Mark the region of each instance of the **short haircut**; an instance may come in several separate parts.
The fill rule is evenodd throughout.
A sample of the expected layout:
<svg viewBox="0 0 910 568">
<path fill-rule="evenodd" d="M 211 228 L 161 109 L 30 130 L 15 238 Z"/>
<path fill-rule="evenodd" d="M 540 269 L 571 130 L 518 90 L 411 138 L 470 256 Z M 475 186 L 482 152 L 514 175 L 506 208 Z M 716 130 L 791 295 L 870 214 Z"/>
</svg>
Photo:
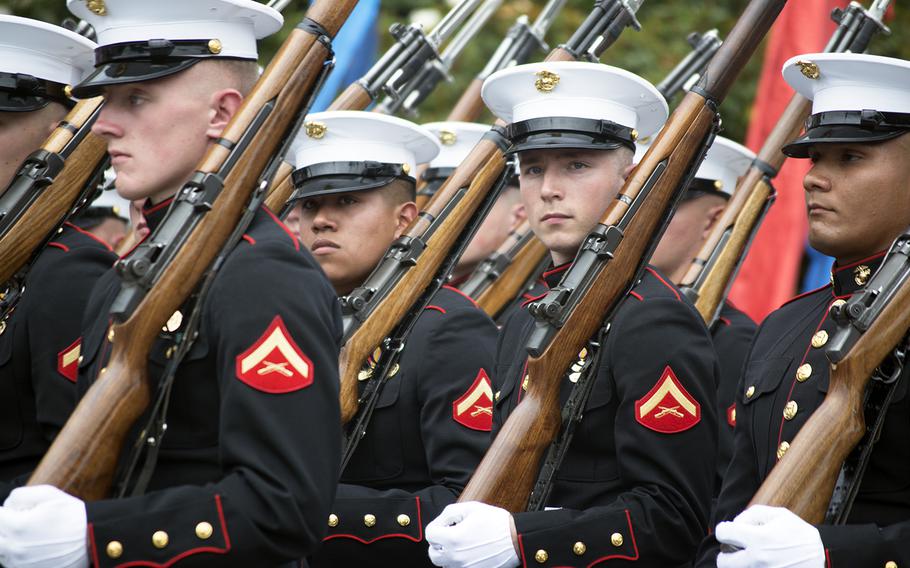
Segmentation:
<svg viewBox="0 0 910 568">
<path fill-rule="evenodd" d="M 240 92 L 243 96 L 247 96 L 252 90 L 259 78 L 259 69 L 256 61 L 238 59 L 216 58 L 210 58 L 199 62 L 197 65 L 204 65 L 209 66 L 212 70 L 217 69 L 219 73 L 218 77 L 226 82 L 228 86 L 235 89 Z"/>
<path fill-rule="evenodd" d="M 398 205 L 416 200 L 416 186 L 414 182 L 402 179 L 394 179 L 392 182 L 378 189 L 388 202 L 394 205 Z"/>
</svg>

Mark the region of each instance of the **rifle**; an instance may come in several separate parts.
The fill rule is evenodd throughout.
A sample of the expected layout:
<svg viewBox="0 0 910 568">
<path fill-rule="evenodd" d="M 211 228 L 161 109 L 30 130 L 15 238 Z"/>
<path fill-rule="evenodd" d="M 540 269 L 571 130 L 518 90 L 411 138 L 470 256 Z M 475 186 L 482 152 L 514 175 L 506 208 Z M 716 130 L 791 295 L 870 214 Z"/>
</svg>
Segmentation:
<svg viewBox="0 0 910 568">
<path fill-rule="evenodd" d="M 886 358 L 901 347 L 910 323 L 910 228 L 893 243 L 881 266 L 864 289 L 832 313 L 838 324 L 825 352 L 831 364 L 828 391 L 822 404 L 815 410 L 792 442 L 788 451 L 775 466 L 749 503 L 786 507 L 810 523 L 822 523 L 843 462 L 866 431 L 863 408 L 865 388 L 874 380 L 888 383 L 897 379 L 902 369 L 883 374 L 877 369 Z"/>
<path fill-rule="evenodd" d="M 680 196 L 695 172 L 718 127 L 717 108 L 787 0 L 752 0 L 701 78 L 676 109 L 614 201 L 580 247 L 579 252 L 558 286 L 529 308 L 536 321 L 526 346 L 530 355 L 526 368 L 529 376 L 525 396 L 510 415 L 458 500 L 478 500 L 516 512 L 525 508 L 537 477 L 542 457 L 561 428 L 560 392 L 563 376 L 580 351 L 611 316 L 641 274 Z M 583 381 L 597 378 L 594 372 L 576 382 L 576 388 L 585 388 Z"/>
<path fill-rule="evenodd" d="M 146 370 L 148 353 L 166 320 L 188 298 L 245 213 L 255 187 L 261 192 L 277 164 L 273 156 L 288 140 L 331 56 L 330 41 L 355 5 L 355 1 L 319 0 L 309 8 L 306 18 L 293 30 L 221 136 L 224 143 L 211 145 L 192 178 L 178 193 L 165 220 L 144 243 L 118 264 L 123 286 L 112 307 L 108 339 L 112 346 L 109 363 L 83 398 L 30 479 L 29 484 L 52 484 L 85 500 L 101 499 L 108 493 L 125 436 L 149 404 L 150 392 Z"/>
<path fill-rule="evenodd" d="M 17 285 L 10 279 L 21 280 L 31 263 L 56 233 L 71 213 L 88 200 L 94 190 L 94 185 L 88 182 L 105 170 L 107 162 L 106 142 L 90 132 L 102 104 L 101 96 L 79 102 L 45 141 L 41 147 L 26 158 L 19 170 L 0 197 L 0 282 L 8 283 L 11 290 Z"/>
<path fill-rule="evenodd" d="M 492 205 L 497 193 L 489 189 L 497 182 L 505 183 L 505 142 L 500 121 L 474 148 L 446 182 L 441 187 L 400 239 L 392 244 L 385 257 L 364 283 L 343 300 L 344 340 L 339 362 L 340 367 L 342 422 L 347 424 L 362 405 L 358 392 L 358 372 L 377 346 L 387 344 L 382 353 L 391 355 L 401 346 L 390 338 L 396 330 L 405 330 L 444 281 L 458 256 L 450 253 L 456 245 L 465 246 L 483 217 L 476 212 Z M 614 41 L 626 26 L 638 26 L 634 15 L 640 3 L 623 0 L 598 0 L 592 12 L 567 44 L 557 48 L 548 56 L 549 61 L 596 57 Z M 369 412 L 362 412 L 350 429 L 345 453 L 364 435 L 363 425 L 369 421 Z M 374 373 L 371 382 L 379 381 L 379 387 L 369 389 L 372 397 L 378 396 L 385 373 Z M 381 357 L 377 369 L 388 368 Z"/>
<path fill-rule="evenodd" d="M 499 250 L 481 264 L 465 285 L 461 287 L 462 291 L 476 300 L 479 306 L 497 321 L 504 309 L 524 291 L 532 287 L 546 261 L 548 251 L 532 234 L 520 249 L 503 254 L 504 250 Z M 693 50 L 680 62 L 676 65 L 656 87 L 668 101 L 700 77 L 712 57 L 723 43 L 715 29 L 701 34 L 693 32 L 686 38 Z"/>
<path fill-rule="evenodd" d="M 472 122 L 477 120 L 485 108 L 481 96 L 481 88 L 485 79 L 497 71 L 526 62 L 536 50 L 546 51 L 548 47 L 544 39 L 556 16 L 567 0 L 549 0 L 532 25 L 528 25 L 528 17 L 524 15 L 519 16 L 495 51 L 491 59 L 480 73 L 473 79 L 448 116 L 447 121 L 457 121 Z"/>
<path fill-rule="evenodd" d="M 451 82 L 450 71 L 455 60 L 474 37 L 499 7 L 503 0 L 486 0 L 474 13 L 449 43 L 437 59 L 429 59 L 417 74 L 392 96 L 388 96 L 373 110 L 387 114 L 393 114 L 403 109 L 411 116 L 417 116 L 417 108 L 436 87 L 443 80 Z"/>
<path fill-rule="evenodd" d="M 327 110 L 364 110 L 383 93 L 394 99 L 400 98 L 401 89 L 431 60 L 439 60 L 438 48 L 483 0 L 460 0 L 433 29 L 429 34 L 424 34 L 421 26 L 415 23 L 407 26 L 399 23 L 392 24 L 389 31 L 397 40 L 380 58 L 363 77 L 348 86 L 333 102 Z"/>
<path fill-rule="evenodd" d="M 784 144 L 798 136 L 804 121 L 811 111 L 811 102 L 801 95 L 795 94 L 766 140 L 752 165 L 738 184 L 720 219 L 711 232 L 680 283 L 681 289 L 692 302 L 710 327 L 717 320 L 724 301 L 763 219 L 776 196 L 772 181 L 787 157 L 779 150 Z M 856 2 L 851 2 L 845 10 L 835 9 L 831 15 L 838 26 L 825 49 L 826 52 L 864 52 L 877 31 L 889 33 L 882 20 L 890 0 L 875 0 L 868 11 Z"/>
</svg>

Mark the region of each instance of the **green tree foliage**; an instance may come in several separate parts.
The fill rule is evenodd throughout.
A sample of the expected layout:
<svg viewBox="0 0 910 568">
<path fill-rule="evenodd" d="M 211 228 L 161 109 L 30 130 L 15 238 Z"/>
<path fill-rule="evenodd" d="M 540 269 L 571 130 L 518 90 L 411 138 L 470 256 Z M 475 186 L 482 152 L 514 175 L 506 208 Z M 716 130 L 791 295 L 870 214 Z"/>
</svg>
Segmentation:
<svg viewBox="0 0 910 568">
<path fill-rule="evenodd" d="M 601 58 L 604 63 L 619 66 L 656 83 L 688 53 L 689 47 L 685 39 L 690 32 L 718 29 L 722 37 L 728 34 L 748 0 L 726 0 L 708 3 L 692 0 L 646 0 L 639 13 L 642 32 L 627 31 Z M 464 51 L 452 70 L 453 82 L 440 85 L 421 107 L 418 121 L 425 122 L 444 119 L 468 83 L 484 65 L 517 16 L 524 14 L 535 17 L 546 0 L 505 0 L 498 12 Z M 746 66 L 721 110 L 724 120 L 724 135 L 740 141 L 744 139 L 761 65 L 761 51 Z M 383 0 L 380 26 L 382 30 L 381 48 L 385 49 L 393 39 L 385 31 L 393 21 L 406 22 L 414 9 L 433 8 L 444 12 L 449 8 L 444 0 Z M 893 31 L 892 36 L 875 38 L 870 53 L 910 59 L 910 42 L 902 41 L 910 27 L 910 12 L 897 5 L 893 20 L 888 22 Z M 0 11 L 58 23 L 68 16 L 64 0 L 0 0 Z M 591 0 L 569 0 L 546 38 L 552 46 L 565 41 L 583 20 L 592 4 Z M 284 11 L 286 23 L 281 33 L 266 40 L 262 50 L 262 61 L 266 61 L 274 54 L 284 37 L 303 16 L 305 1 L 297 1 Z"/>
</svg>

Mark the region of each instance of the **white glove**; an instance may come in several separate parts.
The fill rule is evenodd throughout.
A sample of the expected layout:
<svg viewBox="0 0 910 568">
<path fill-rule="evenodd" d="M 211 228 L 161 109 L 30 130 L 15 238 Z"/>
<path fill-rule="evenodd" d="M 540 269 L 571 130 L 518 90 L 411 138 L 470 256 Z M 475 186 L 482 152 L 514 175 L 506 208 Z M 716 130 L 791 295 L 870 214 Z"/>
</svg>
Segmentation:
<svg viewBox="0 0 910 568">
<path fill-rule="evenodd" d="M 9 496 L 0 510 L 0 564 L 8 568 L 85 568 L 89 566 L 86 541 L 87 529 L 86 509 L 84 502 L 54 487 L 47 485 L 16 488 Z"/>
<path fill-rule="evenodd" d="M 740 514 L 731 522 L 721 522 L 716 526 L 715 537 L 720 543 L 734 546 L 742 550 L 734 552 L 723 552 L 718 555 L 717 563 L 718 568 L 824 568 L 826 562 L 824 548 L 818 529 L 785 508 L 755 505 Z"/>
<path fill-rule="evenodd" d="M 519 566 L 520 562 L 514 547 L 511 534 L 511 514 L 506 510 L 478 502 L 465 502 L 448 505 L 441 515 L 426 526 L 426 538 L 429 544 L 429 558 L 437 566 L 448 568 L 465 568 L 469 567 L 508 568 Z"/>
</svg>

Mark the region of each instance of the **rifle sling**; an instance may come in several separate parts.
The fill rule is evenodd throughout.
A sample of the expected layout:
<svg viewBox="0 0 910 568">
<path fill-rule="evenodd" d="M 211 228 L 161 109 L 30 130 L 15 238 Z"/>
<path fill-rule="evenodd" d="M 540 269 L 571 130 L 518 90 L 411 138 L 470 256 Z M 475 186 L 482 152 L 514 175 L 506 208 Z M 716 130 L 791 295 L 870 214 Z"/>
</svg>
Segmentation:
<svg viewBox="0 0 910 568">
<path fill-rule="evenodd" d="M 866 390 L 864 398 L 864 415 L 867 426 L 866 432 L 842 465 L 825 518 L 825 524 L 842 525 L 846 523 L 868 466 L 872 451 L 882 432 L 887 412 L 899 385 L 905 379 L 910 367 L 904 365 L 906 353 L 902 348 L 895 348 L 894 356 L 897 366 L 894 373 L 890 377 L 886 377 L 877 369 Z"/>
<path fill-rule="evenodd" d="M 550 445 L 528 503 L 527 511 L 543 510 L 551 492 L 555 476 L 563 463 L 574 435 L 577 424 L 581 421 L 595 381 L 606 335 L 610 328 L 610 323 L 606 323 L 598 332 L 595 339 L 589 340 L 587 348 L 590 355 L 580 373 L 562 410 L 562 425 L 559 435 Z"/>
</svg>

